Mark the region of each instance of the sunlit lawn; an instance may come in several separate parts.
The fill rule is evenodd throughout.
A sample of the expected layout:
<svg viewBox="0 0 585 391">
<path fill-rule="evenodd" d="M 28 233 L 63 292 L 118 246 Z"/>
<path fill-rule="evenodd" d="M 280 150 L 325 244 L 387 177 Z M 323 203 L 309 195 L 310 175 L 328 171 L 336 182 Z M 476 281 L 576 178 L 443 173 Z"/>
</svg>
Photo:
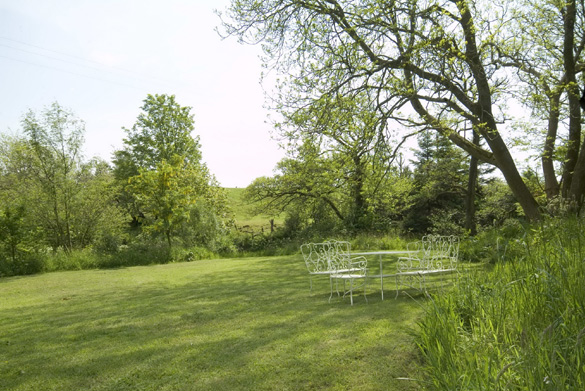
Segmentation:
<svg viewBox="0 0 585 391">
<path fill-rule="evenodd" d="M 412 333 L 423 310 L 418 302 L 403 294 L 395 301 L 392 282 L 387 282 L 385 300 L 381 302 L 378 282 L 372 282 L 367 305 L 362 296 L 356 298 L 353 308 L 346 300 L 335 298 L 328 304 L 329 284 L 327 278 L 313 279 L 313 292 L 309 292 L 309 282 L 301 256 L 217 260 L 113 270 L 68 272 L 16 278 L 0 279 L 0 390 L 407 390 L 418 389 L 418 382 L 400 378 L 416 378 L 417 356 Z"/>
</svg>

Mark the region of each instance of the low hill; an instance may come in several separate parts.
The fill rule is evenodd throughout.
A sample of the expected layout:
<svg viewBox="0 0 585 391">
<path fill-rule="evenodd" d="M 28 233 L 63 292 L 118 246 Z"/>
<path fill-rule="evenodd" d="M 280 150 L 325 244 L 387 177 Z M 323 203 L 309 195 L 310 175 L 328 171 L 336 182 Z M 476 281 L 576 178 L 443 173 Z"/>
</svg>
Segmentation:
<svg viewBox="0 0 585 391">
<path fill-rule="evenodd" d="M 283 213 L 277 216 L 266 214 L 255 215 L 254 209 L 254 205 L 245 200 L 243 196 L 245 189 L 243 188 L 224 188 L 228 197 L 228 201 L 230 206 L 233 211 L 237 227 L 242 231 L 257 232 L 261 231 L 270 232 L 271 228 L 271 220 L 274 220 L 274 228 L 282 225 L 285 217 Z"/>
</svg>

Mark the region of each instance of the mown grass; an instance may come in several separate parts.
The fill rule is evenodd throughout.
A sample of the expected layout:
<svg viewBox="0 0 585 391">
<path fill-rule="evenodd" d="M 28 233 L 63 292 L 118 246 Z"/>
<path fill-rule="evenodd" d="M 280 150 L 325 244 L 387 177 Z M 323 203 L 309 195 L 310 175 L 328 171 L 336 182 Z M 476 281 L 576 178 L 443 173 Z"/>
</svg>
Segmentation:
<svg viewBox="0 0 585 391">
<path fill-rule="evenodd" d="M 0 390 L 417 390 L 421 383 L 400 378 L 418 378 L 418 355 L 413 336 L 423 310 L 419 302 L 405 295 L 393 300 L 392 284 L 388 284 L 387 298 L 382 302 L 376 284 L 370 288 L 367 305 L 362 297 L 355 298 L 354 306 L 336 297 L 328 304 L 329 284 L 326 278 L 313 280 L 313 293 L 309 292 L 309 282 L 301 256 L 214 260 L 109 270 L 59 272 L 41 275 L 0 279 Z"/>
</svg>

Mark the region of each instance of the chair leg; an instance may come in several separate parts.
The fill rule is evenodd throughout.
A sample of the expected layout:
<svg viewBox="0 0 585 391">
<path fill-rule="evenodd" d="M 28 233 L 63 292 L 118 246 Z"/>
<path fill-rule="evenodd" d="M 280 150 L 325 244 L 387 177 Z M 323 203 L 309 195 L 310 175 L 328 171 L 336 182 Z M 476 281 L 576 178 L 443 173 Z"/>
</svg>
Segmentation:
<svg viewBox="0 0 585 391">
<path fill-rule="evenodd" d="M 367 283 L 367 278 L 364 278 L 364 282 L 363 286 L 364 292 L 364 297 L 367 304 L 368 302 L 366 293 Z"/>
<path fill-rule="evenodd" d="M 331 276 L 330 277 L 330 293 L 329 304 L 330 302 L 332 297 L 333 291 L 333 284 Z"/>
<path fill-rule="evenodd" d="M 396 293 L 395 300 L 397 299 L 399 294 L 399 289 L 398 291 L 399 284 L 398 282 L 399 278 L 397 274 L 395 278 L 396 286 Z"/>
</svg>

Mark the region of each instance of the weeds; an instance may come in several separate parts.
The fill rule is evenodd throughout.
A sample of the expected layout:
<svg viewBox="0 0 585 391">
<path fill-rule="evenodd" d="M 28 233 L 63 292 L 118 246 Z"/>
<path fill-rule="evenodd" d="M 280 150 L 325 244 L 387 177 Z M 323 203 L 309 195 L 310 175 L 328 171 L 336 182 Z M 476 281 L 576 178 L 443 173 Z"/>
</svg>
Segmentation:
<svg viewBox="0 0 585 391">
<path fill-rule="evenodd" d="M 518 241 L 525 251 L 496 264 L 492 272 L 476 273 L 460 278 L 451 295 L 436 296 L 429 306 L 427 314 L 421 323 L 419 346 L 424 357 L 427 375 L 432 381 L 431 389 L 442 390 L 585 390 L 585 291 L 582 286 L 585 273 L 585 253 L 582 221 L 574 219 L 567 221 L 549 221 L 528 232 L 523 240 Z"/>
</svg>

